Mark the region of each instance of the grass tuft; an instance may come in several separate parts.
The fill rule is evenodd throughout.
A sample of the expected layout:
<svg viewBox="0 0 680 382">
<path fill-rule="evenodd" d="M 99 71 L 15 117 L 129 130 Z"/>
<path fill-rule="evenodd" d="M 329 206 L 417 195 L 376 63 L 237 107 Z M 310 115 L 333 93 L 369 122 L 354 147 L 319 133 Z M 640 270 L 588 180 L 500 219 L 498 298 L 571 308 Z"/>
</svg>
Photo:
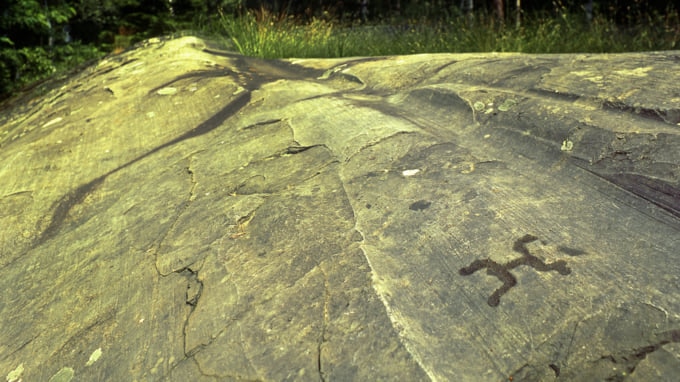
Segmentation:
<svg viewBox="0 0 680 382">
<path fill-rule="evenodd" d="M 240 16 L 221 15 L 218 26 L 210 29 L 226 37 L 241 54 L 271 59 L 288 57 L 309 58 L 322 58 L 452 52 L 511 52 L 534 53 L 607 53 L 679 49 L 680 43 L 680 23 L 678 12 L 669 8 L 665 14 L 648 15 L 634 27 L 623 28 L 601 15 L 597 15 L 588 23 L 582 14 L 569 13 L 565 10 L 556 15 L 536 15 L 524 18 L 520 26 L 500 23 L 495 17 L 485 14 L 477 14 L 471 18 L 460 14 L 455 14 L 442 21 L 411 20 L 369 25 L 344 25 L 327 18 L 312 18 L 306 21 L 292 16 L 274 14 L 264 10 L 246 13 Z"/>
</svg>

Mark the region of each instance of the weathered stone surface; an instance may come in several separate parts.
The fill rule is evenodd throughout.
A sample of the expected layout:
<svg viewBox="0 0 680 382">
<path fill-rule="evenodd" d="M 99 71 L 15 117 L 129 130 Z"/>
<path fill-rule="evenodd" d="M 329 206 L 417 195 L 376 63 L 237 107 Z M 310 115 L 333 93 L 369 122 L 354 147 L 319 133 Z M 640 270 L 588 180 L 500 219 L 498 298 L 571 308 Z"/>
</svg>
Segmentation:
<svg viewBox="0 0 680 382">
<path fill-rule="evenodd" d="M 542 381 L 551 380 L 675 380 L 680 369 L 680 110 L 680 52 L 610 55 L 451 54 L 355 59 L 262 61 L 216 50 L 197 38 L 149 42 L 142 48 L 101 61 L 45 96 L 4 109 L 0 122 L 0 286 L 0 370 L 8 380 L 45 381 L 53 377 L 85 381 L 374 380 Z"/>
</svg>

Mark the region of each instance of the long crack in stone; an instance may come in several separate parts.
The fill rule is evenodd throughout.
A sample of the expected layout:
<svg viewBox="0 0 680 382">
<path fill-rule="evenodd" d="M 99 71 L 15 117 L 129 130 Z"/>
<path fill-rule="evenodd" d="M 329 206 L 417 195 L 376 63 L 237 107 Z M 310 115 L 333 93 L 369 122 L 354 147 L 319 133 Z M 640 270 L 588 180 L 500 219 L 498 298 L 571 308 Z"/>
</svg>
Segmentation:
<svg viewBox="0 0 680 382">
<path fill-rule="evenodd" d="M 319 377 L 322 382 L 326 381 L 323 362 L 323 355 L 324 345 L 326 341 L 327 327 L 328 329 L 330 314 L 329 315 L 330 296 L 329 281 L 327 273 L 324 270 L 322 266 L 317 266 L 323 275 L 324 279 L 324 300 L 321 332 L 317 349 L 317 366 Z"/>
</svg>

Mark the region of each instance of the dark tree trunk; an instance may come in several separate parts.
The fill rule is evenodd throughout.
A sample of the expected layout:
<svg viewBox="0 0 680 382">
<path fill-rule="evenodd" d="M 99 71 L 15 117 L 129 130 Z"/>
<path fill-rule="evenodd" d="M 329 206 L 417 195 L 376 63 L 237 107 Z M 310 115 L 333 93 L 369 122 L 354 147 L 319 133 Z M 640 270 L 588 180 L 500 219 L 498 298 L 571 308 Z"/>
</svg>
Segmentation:
<svg viewBox="0 0 680 382">
<path fill-rule="evenodd" d="M 503 23 L 505 19 L 504 5 L 504 1 L 502 0 L 493 0 L 493 10 L 496 15 L 501 23 Z"/>
</svg>

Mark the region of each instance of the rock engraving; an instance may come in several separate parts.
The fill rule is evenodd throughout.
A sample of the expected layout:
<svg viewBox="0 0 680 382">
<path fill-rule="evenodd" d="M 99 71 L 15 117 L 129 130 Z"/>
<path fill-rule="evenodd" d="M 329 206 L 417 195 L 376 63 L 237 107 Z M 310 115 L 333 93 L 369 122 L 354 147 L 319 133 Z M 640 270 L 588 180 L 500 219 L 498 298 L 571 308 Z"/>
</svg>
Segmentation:
<svg viewBox="0 0 680 382">
<path fill-rule="evenodd" d="M 522 257 L 510 261 L 504 264 L 500 264 L 490 259 L 480 259 L 473 261 L 470 265 L 459 270 L 460 275 L 466 276 L 471 275 L 477 271 L 486 268 L 489 275 L 495 276 L 504 284 L 494 291 L 487 301 L 490 307 L 495 307 L 499 305 L 501 297 L 517 284 L 517 278 L 509 271 L 521 265 L 527 265 L 540 272 L 551 271 L 556 271 L 563 275 L 567 275 L 571 273 L 571 269 L 566 265 L 566 261 L 560 260 L 550 263 L 546 263 L 542 260 L 531 254 L 526 245 L 539 239 L 535 236 L 528 234 L 515 241 L 513 246 L 513 250 L 522 254 Z"/>
</svg>

